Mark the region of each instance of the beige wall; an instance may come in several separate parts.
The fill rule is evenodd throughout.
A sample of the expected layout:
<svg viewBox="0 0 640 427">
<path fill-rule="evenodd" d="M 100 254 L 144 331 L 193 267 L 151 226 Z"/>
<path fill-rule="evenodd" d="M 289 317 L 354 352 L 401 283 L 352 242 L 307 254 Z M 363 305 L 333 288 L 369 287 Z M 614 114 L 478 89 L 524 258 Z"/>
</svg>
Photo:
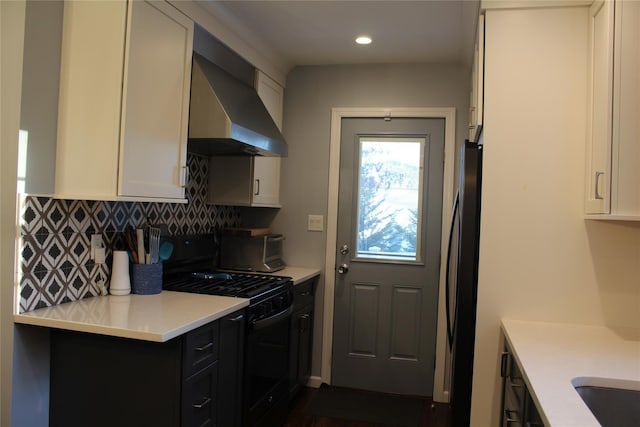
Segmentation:
<svg viewBox="0 0 640 427">
<path fill-rule="evenodd" d="M 484 161 L 478 305 L 472 412 L 472 426 L 483 427 L 499 424 L 500 387 L 499 382 L 500 318 L 611 325 L 640 326 L 640 224 L 585 221 L 582 216 L 585 157 L 588 19 L 587 7 L 546 9 L 486 11 L 485 115 L 484 128 L 485 155 Z"/>
<path fill-rule="evenodd" d="M 285 234 L 284 257 L 289 265 L 324 267 L 326 232 L 310 232 L 306 230 L 308 214 L 323 214 L 326 222 L 328 195 L 330 130 L 331 108 L 338 107 L 455 107 L 457 115 L 457 145 L 461 144 L 467 134 L 467 117 L 470 83 L 469 70 L 460 66 L 432 65 L 416 65 L 334 66 L 308 66 L 294 68 L 287 77 L 284 108 L 284 135 L 289 145 L 289 157 L 282 159 L 281 184 L 281 200 L 283 207 L 276 216 L 272 226 L 274 230 Z M 321 363 L 321 339 L 324 279 L 322 275 L 316 295 L 316 308 L 313 362 L 313 375 L 319 376 Z"/>
<path fill-rule="evenodd" d="M 15 223 L 17 156 L 17 143 L 19 122 L 23 40 L 25 16 L 25 5 L 23 1 L 9 2 L 2 1 L 0 5 L 1 33 L 1 56 L 0 60 L 1 72 L 1 105 L 0 182 L 0 335 L 0 426 L 10 426 L 11 406 L 13 349 L 13 278 L 15 254 L 15 240 L 16 232 Z"/>
</svg>

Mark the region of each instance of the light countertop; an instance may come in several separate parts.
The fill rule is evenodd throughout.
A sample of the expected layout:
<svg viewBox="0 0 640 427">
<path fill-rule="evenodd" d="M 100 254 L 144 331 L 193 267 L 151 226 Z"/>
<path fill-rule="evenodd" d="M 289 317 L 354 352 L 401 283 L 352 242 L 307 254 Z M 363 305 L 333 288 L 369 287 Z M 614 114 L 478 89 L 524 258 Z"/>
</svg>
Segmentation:
<svg viewBox="0 0 640 427">
<path fill-rule="evenodd" d="M 520 321 L 502 319 L 502 328 L 518 362 L 522 369 L 525 380 L 547 426 L 552 427 L 596 427 L 600 425 L 574 389 L 574 385 L 592 385 L 632 389 L 640 389 L 640 329 L 622 328 L 617 329 L 600 326 Z"/>
<path fill-rule="evenodd" d="M 294 286 L 299 284 L 311 278 L 320 274 L 320 270 L 316 268 L 304 267 L 287 266 L 283 269 L 273 273 L 274 275 L 291 277 L 293 280 Z"/>
<path fill-rule="evenodd" d="M 154 295 L 98 296 L 14 315 L 15 323 L 32 325 L 150 341 L 164 342 L 249 305 L 249 299 L 165 291 Z"/>
<path fill-rule="evenodd" d="M 160 342 L 164 342 L 247 306 L 249 299 L 165 291 L 155 295 L 138 295 L 94 297 L 14 315 L 14 321 L 17 323 L 136 339 Z M 295 286 L 320 274 L 320 270 L 315 268 L 299 267 L 291 266 L 273 274 L 292 277 Z"/>
</svg>

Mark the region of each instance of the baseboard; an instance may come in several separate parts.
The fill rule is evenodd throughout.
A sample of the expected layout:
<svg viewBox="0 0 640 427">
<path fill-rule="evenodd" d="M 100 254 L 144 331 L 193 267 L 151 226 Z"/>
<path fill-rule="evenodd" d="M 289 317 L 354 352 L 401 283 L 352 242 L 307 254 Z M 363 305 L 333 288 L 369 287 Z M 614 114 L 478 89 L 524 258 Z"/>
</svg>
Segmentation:
<svg viewBox="0 0 640 427">
<path fill-rule="evenodd" d="M 319 388 L 323 382 L 321 377 L 317 376 L 311 376 L 308 381 L 307 384 L 308 387 L 315 388 Z"/>
<path fill-rule="evenodd" d="M 434 402 L 439 403 L 449 403 L 450 401 L 449 393 L 448 391 L 444 391 L 438 395 L 434 395 L 433 400 Z"/>
</svg>

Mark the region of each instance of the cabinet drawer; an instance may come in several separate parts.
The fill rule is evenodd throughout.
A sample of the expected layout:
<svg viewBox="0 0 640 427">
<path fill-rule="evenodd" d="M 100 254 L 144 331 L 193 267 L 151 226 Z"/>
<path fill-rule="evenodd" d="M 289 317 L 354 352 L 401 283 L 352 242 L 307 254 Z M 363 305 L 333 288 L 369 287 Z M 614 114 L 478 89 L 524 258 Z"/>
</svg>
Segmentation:
<svg viewBox="0 0 640 427">
<path fill-rule="evenodd" d="M 218 364 L 214 363 L 186 380 L 183 388 L 182 405 L 182 427 L 211 427 L 216 425 L 217 405 L 218 407 L 217 397 L 215 392 L 217 384 L 218 370 Z"/>
<path fill-rule="evenodd" d="M 184 364 L 183 377 L 186 378 L 201 370 L 215 362 L 218 358 L 219 342 L 218 344 L 219 330 L 219 326 L 218 322 L 212 322 L 190 332 L 185 336 L 184 347 Z"/>
<path fill-rule="evenodd" d="M 505 381 L 505 409 L 517 411 L 522 414 L 524 412 L 525 392 L 526 387 L 523 381 L 519 379 L 507 377 Z"/>
<path fill-rule="evenodd" d="M 294 310 L 298 310 L 309 304 L 312 304 L 314 299 L 314 289 L 315 283 L 317 279 L 315 278 L 306 281 L 293 287 L 294 301 Z"/>
<path fill-rule="evenodd" d="M 523 420 L 522 418 L 522 414 L 516 411 L 512 411 L 508 409 L 504 409 L 502 421 L 502 427 L 520 427 L 524 426 Z"/>
</svg>

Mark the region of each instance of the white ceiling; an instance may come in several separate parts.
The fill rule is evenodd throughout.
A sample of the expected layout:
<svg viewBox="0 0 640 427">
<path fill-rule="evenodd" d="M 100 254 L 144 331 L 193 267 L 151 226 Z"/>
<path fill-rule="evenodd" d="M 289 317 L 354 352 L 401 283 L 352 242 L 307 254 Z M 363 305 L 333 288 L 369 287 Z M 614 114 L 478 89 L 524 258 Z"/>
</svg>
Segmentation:
<svg viewBox="0 0 640 427">
<path fill-rule="evenodd" d="M 269 0 L 255 1 L 238 0 L 232 1 L 209 0 L 200 3 L 209 11 L 220 18 L 248 43 L 259 49 L 266 46 L 279 57 L 278 61 L 288 68 L 298 65 L 386 63 L 454 63 L 470 65 L 472 56 L 479 0 L 417 0 L 411 1 L 389 0 L 369 1 L 302 0 L 274 1 Z M 354 43 L 355 36 L 366 34 L 373 38 L 373 44 L 366 46 L 359 46 Z"/>
</svg>

